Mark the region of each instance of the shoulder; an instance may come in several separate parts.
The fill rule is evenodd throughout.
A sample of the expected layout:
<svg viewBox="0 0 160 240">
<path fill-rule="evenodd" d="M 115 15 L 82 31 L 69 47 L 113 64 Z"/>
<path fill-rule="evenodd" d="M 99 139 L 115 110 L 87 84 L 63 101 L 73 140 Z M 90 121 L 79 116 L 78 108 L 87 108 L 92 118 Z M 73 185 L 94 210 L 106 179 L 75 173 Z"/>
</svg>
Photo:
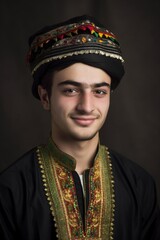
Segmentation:
<svg viewBox="0 0 160 240">
<path fill-rule="evenodd" d="M 114 179 L 115 198 L 117 205 L 116 209 L 118 222 L 123 222 L 123 219 L 134 219 L 133 222 L 137 218 L 137 225 L 140 219 L 140 224 L 143 228 L 141 234 L 146 239 L 159 239 L 160 233 L 159 229 L 160 223 L 160 212 L 157 200 L 157 191 L 154 179 L 148 172 L 136 163 L 122 155 L 114 151 L 109 149 L 109 153 L 111 160 Z"/>
<path fill-rule="evenodd" d="M 20 211 L 24 206 L 24 204 L 30 202 L 32 198 L 36 191 L 35 187 L 39 189 L 39 182 L 40 174 L 39 167 L 36 155 L 36 148 L 34 148 L 26 153 L 18 159 L 11 165 L 8 168 L 1 172 L 0 177 L 0 208 L 3 209 L 7 209 L 8 212 L 13 211 L 13 208 L 16 212 L 20 212 Z"/>
<path fill-rule="evenodd" d="M 154 181 L 152 176 L 142 167 L 135 162 L 119 153 L 116 152 L 116 151 L 109 149 L 109 153 L 112 161 L 113 166 L 117 172 L 118 170 L 119 174 L 120 172 L 126 176 L 131 177 L 133 181 L 137 181 L 141 180 L 146 181 Z"/>
<path fill-rule="evenodd" d="M 113 173 L 115 178 L 115 182 L 117 182 L 118 183 L 116 187 L 117 191 L 118 190 L 126 189 L 127 192 L 134 196 L 140 204 L 141 206 L 144 205 L 149 208 L 157 201 L 157 191 L 155 182 L 153 178 L 144 168 L 140 166 L 136 163 L 122 155 L 112 150 L 109 150 L 113 169 Z"/>
<path fill-rule="evenodd" d="M 36 157 L 36 148 L 34 148 L 27 152 L 19 158 L 13 163 L 0 173 L 0 187 L 4 187 L 10 186 L 10 187 L 14 186 L 15 188 L 15 184 L 20 180 L 18 179 L 24 179 L 29 177 L 34 170 L 36 163 L 35 159 Z"/>
</svg>

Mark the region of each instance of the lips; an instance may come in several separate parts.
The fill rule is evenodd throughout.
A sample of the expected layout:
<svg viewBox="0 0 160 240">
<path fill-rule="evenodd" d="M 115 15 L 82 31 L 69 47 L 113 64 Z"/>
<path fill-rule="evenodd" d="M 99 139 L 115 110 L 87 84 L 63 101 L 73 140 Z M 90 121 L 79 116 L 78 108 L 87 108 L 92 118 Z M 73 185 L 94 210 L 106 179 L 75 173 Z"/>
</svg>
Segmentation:
<svg viewBox="0 0 160 240">
<path fill-rule="evenodd" d="M 97 118 L 98 117 L 82 117 L 76 116 L 78 117 L 71 117 L 74 122 L 78 125 L 83 126 L 88 126 L 92 124 Z"/>
</svg>

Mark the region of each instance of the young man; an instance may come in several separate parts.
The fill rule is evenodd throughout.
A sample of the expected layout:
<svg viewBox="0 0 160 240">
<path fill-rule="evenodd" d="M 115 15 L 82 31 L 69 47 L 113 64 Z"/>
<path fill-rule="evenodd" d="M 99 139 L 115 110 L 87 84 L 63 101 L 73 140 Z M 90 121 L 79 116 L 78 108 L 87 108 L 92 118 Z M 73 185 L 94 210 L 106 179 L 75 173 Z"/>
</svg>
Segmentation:
<svg viewBox="0 0 160 240">
<path fill-rule="evenodd" d="M 141 168 L 134 163 L 104 146 L 100 145 L 99 138 L 99 132 L 106 118 L 110 103 L 110 92 L 116 88 L 124 73 L 123 60 L 118 42 L 113 34 L 106 29 L 94 19 L 88 16 L 74 18 L 60 24 L 44 28 L 29 39 L 30 49 L 28 57 L 34 81 L 32 90 L 34 96 L 40 100 L 45 110 L 51 111 L 51 135 L 48 143 L 31 150 L 0 175 L 0 233 L 1 239 L 8 240 L 19 239 L 28 240 L 53 239 L 70 240 L 80 240 L 84 239 L 93 240 L 107 240 L 111 239 L 120 240 L 160 240 L 160 213 L 157 205 L 155 185 L 151 177 Z"/>
</svg>

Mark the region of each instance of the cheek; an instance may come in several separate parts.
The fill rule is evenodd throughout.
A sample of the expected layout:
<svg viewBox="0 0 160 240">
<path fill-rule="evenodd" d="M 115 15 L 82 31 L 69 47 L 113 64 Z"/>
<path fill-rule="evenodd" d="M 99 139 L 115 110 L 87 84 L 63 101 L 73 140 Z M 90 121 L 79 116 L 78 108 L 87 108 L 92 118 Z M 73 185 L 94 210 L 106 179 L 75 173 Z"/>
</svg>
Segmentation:
<svg viewBox="0 0 160 240">
<path fill-rule="evenodd" d="M 102 114 L 107 114 L 107 113 L 109 109 L 110 104 L 110 100 L 108 97 L 107 99 L 103 99 L 100 104 L 100 110 Z"/>
<path fill-rule="evenodd" d="M 64 98 L 60 97 L 62 98 L 58 98 L 51 102 L 51 114 L 57 116 L 64 116 L 71 112 L 72 111 L 73 111 L 76 105 L 76 103 L 75 99 L 71 98 Z"/>
<path fill-rule="evenodd" d="M 64 97 L 62 98 L 61 98 L 57 104 L 60 110 L 61 109 L 64 111 L 69 111 L 75 108 L 76 106 L 76 101 L 77 103 L 76 98 L 72 97 L 67 97 L 69 98 Z"/>
</svg>

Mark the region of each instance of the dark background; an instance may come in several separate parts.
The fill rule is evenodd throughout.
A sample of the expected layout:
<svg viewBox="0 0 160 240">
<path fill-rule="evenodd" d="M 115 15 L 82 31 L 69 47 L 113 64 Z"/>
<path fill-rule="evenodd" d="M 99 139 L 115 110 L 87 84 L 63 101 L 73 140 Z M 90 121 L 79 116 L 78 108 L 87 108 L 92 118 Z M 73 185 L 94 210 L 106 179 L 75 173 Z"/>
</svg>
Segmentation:
<svg viewBox="0 0 160 240">
<path fill-rule="evenodd" d="M 1 156 L 0 161 L 0 170 L 4 169 L 25 152 L 38 144 L 45 142 L 49 135 L 50 129 L 50 125 L 49 114 L 43 110 L 38 100 L 34 99 L 31 94 L 32 78 L 28 67 L 25 61 L 25 57 L 28 49 L 28 37 L 45 25 L 51 25 L 75 16 L 85 14 L 93 15 L 110 30 L 117 35 L 120 42 L 125 62 L 126 74 L 118 88 L 111 96 L 111 107 L 107 121 L 101 132 L 102 138 L 101 142 L 131 159 L 136 162 L 148 171 L 155 179 L 160 201 L 160 106 L 160 62 L 159 58 L 160 54 L 160 0 L 154 0 L 150 1 L 142 0 L 137 0 L 133 1 L 125 0 L 118 1 L 112 0 L 82 0 L 78 1 L 74 0 L 31 1 L 17 0 L 18 1 L 1 0 L 0 7 L 0 71 L 1 75 L 0 84 L 0 152 Z"/>
</svg>

